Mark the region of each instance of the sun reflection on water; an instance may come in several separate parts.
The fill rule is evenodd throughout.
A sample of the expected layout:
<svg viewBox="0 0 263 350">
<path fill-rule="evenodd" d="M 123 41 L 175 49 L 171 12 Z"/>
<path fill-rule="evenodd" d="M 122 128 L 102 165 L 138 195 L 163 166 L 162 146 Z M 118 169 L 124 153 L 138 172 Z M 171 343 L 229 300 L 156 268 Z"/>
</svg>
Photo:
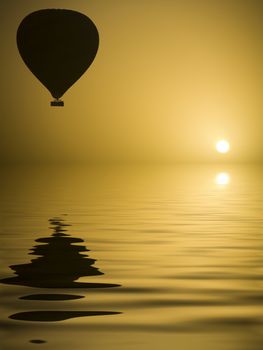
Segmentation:
<svg viewBox="0 0 263 350">
<path fill-rule="evenodd" d="M 228 173 L 224 172 L 221 172 L 217 174 L 215 180 L 216 184 L 222 186 L 228 185 L 230 181 L 230 175 Z"/>
</svg>

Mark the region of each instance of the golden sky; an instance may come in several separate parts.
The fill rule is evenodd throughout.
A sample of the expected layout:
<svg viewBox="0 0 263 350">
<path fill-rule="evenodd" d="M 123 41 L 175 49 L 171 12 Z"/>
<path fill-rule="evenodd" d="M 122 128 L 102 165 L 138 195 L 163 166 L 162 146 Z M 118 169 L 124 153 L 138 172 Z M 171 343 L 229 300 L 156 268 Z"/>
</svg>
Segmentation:
<svg viewBox="0 0 263 350">
<path fill-rule="evenodd" d="M 246 162 L 263 161 L 262 70 L 263 2 L 259 0 L 84 0 L 65 1 L 33 0 L 11 0 L 0 2 L 1 81 L 1 102 L 0 155 L 3 162 L 43 163 L 136 162 L 182 162 L 231 161 Z M 21 21 L 27 14 L 43 8 L 67 8 L 84 13 L 94 21 L 100 33 L 100 47 L 94 62 L 86 73 L 63 97 L 65 108 L 50 107 L 51 95 L 25 66 L 16 48 L 16 31 Z M 226 155 L 217 155 L 213 144 L 222 137 L 231 142 L 231 152 Z"/>
</svg>

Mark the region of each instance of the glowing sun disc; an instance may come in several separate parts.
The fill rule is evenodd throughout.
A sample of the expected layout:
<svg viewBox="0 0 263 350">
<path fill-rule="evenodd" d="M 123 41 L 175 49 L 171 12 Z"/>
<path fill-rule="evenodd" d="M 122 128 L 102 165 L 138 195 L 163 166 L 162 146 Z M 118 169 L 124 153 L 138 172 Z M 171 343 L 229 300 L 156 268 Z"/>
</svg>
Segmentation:
<svg viewBox="0 0 263 350">
<path fill-rule="evenodd" d="M 216 143 L 216 148 L 219 153 L 225 153 L 229 152 L 230 146 L 228 141 L 224 140 L 221 140 Z"/>
</svg>

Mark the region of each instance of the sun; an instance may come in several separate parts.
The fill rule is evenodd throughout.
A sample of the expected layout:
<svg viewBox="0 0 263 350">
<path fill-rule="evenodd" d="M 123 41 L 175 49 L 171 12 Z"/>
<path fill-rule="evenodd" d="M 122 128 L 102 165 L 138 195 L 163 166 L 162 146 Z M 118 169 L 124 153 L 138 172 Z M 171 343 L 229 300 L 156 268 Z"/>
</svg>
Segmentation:
<svg viewBox="0 0 263 350">
<path fill-rule="evenodd" d="M 220 153 L 228 153 L 230 148 L 229 142 L 226 140 L 219 140 L 216 144 L 216 150 Z"/>
</svg>

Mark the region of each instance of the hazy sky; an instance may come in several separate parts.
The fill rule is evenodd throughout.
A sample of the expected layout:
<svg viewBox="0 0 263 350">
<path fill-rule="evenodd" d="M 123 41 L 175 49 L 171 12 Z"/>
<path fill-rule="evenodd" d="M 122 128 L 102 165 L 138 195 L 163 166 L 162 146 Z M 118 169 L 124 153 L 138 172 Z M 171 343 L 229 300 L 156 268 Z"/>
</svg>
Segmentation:
<svg viewBox="0 0 263 350">
<path fill-rule="evenodd" d="M 27 0 L 9 0 L 0 2 L 1 81 L 1 104 L 0 108 L 1 126 L 0 156 L 4 162 L 35 162 L 39 163 L 54 162 L 109 162 L 114 161 L 131 162 L 224 161 L 263 161 L 262 68 L 263 4 L 261 0 L 78 0 L 71 1 Z M 51 95 L 25 66 L 16 48 L 16 30 L 22 19 L 29 13 L 43 8 L 67 8 L 82 12 L 90 17 L 96 24 L 100 34 L 100 46 L 96 59 L 88 71 L 64 96 L 65 108 L 50 108 Z M 214 150 L 215 140 L 226 137 L 230 142 L 233 150 L 227 155 L 218 155 Z"/>
</svg>

